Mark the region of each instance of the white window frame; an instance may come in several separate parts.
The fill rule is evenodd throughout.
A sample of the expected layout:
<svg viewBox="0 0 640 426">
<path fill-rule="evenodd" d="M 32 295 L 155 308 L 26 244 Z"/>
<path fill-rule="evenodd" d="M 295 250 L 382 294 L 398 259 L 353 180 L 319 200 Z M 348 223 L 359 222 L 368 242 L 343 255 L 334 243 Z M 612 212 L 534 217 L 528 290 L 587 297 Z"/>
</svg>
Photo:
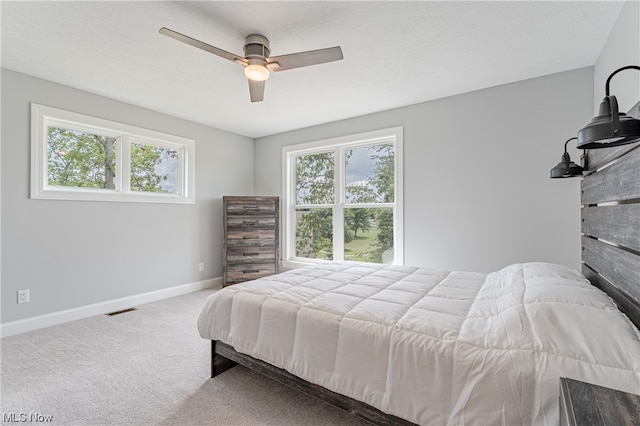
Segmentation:
<svg viewBox="0 0 640 426">
<path fill-rule="evenodd" d="M 195 140 L 99 118 L 42 105 L 31 103 L 31 188 L 30 197 L 34 199 L 95 201 L 141 202 L 179 204 L 195 204 Z M 83 188 L 48 185 L 48 160 L 47 156 L 48 130 L 50 126 L 59 127 L 112 137 L 116 139 L 116 170 L 115 189 Z M 162 193 L 135 191 L 130 190 L 130 155 L 132 143 L 140 143 L 179 151 L 178 180 L 178 193 Z"/>
<path fill-rule="evenodd" d="M 335 154 L 334 189 L 335 203 L 320 207 L 334 208 L 333 219 L 333 246 L 334 260 L 338 261 L 343 260 L 344 234 L 344 209 L 356 207 L 388 207 L 393 209 L 394 227 L 394 259 L 393 264 L 404 265 L 403 222 L 403 126 L 391 128 L 282 147 L 282 169 L 283 219 L 284 225 L 282 229 L 282 266 L 286 268 L 304 267 L 312 263 L 328 262 L 328 260 L 297 257 L 295 250 L 295 215 L 297 204 L 295 188 L 296 176 L 296 166 L 295 161 L 298 156 L 325 152 L 333 150 Z M 384 144 L 394 143 L 394 178 L 395 190 L 393 203 L 349 204 L 345 202 L 345 172 L 344 150 L 351 148 Z"/>
</svg>

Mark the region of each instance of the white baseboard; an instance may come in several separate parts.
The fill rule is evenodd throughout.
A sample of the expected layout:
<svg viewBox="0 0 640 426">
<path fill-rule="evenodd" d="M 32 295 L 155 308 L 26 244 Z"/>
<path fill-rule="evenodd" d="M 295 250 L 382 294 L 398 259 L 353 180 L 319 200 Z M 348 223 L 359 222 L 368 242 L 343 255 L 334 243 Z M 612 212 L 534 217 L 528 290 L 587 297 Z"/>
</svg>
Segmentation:
<svg viewBox="0 0 640 426">
<path fill-rule="evenodd" d="M 222 277 L 215 278 L 145 293 L 74 308 L 0 324 L 0 337 L 6 337 L 31 331 L 67 322 L 125 309 L 135 306 L 202 290 L 209 288 L 222 288 Z"/>
</svg>

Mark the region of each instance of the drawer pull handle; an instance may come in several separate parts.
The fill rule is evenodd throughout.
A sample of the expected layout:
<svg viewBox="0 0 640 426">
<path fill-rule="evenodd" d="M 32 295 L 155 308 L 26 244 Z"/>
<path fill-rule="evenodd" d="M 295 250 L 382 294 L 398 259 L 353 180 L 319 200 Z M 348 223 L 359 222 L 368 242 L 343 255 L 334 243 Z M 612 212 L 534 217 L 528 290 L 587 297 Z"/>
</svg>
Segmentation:
<svg viewBox="0 0 640 426">
<path fill-rule="evenodd" d="M 257 273 L 260 271 L 258 270 L 247 270 L 242 272 L 244 273 L 242 274 L 253 273 Z"/>
<path fill-rule="evenodd" d="M 259 209 L 259 206 L 255 205 L 257 206 L 243 206 L 243 209 L 250 209 L 255 210 Z"/>
<path fill-rule="evenodd" d="M 256 237 L 254 236 L 244 236 L 241 238 L 246 239 L 256 239 Z"/>
<path fill-rule="evenodd" d="M 257 256 L 260 254 L 258 253 L 243 253 L 243 256 Z"/>
<path fill-rule="evenodd" d="M 243 221 L 243 225 L 255 225 L 258 223 L 255 221 Z"/>
</svg>

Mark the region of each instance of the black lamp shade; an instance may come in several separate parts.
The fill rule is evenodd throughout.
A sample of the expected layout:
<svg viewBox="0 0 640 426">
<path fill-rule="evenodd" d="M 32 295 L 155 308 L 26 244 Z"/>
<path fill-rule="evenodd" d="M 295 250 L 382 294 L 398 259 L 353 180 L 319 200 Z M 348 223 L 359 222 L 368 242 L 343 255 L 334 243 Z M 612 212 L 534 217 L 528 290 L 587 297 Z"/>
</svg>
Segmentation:
<svg viewBox="0 0 640 426">
<path fill-rule="evenodd" d="M 635 119 L 624 114 L 618 112 L 618 105 L 615 96 L 608 96 L 603 99 L 600 105 L 599 115 L 577 133 L 578 140 L 577 147 L 580 149 L 595 149 L 618 146 L 636 142 L 640 142 L 640 120 Z"/>
<path fill-rule="evenodd" d="M 562 178 L 573 177 L 582 175 L 583 168 L 571 161 L 570 157 L 567 151 L 567 146 L 570 141 L 578 139 L 576 137 L 572 137 L 565 142 L 564 147 L 564 152 L 561 159 L 560 163 L 550 170 L 550 178 Z"/>
<path fill-rule="evenodd" d="M 550 178 L 562 178 L 573 177 L 582 175 L 583 168 L 570 160 L 569 154 L 566 151 L 562 156 L 561 162 L 550 170 Z"/>
</svg>

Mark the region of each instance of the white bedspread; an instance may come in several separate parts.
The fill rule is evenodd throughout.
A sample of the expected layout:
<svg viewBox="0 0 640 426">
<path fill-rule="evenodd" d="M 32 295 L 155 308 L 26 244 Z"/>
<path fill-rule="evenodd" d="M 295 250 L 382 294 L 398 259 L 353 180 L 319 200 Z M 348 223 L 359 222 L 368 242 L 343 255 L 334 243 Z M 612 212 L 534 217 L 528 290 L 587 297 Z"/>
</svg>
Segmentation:
<svg viewBox="0 0 640 426">
<path fill-rule="evenodd" d="M 604 293 L 594 287 L 578 272 L 563 266 L 543 263 L 515 264 L 491 274 L 446 271 L 423 268 L 346 262 L 322 264 L 224 288 L 209 297 L 197 322 L 201 337 L 229 343 L 239 352 L 248 354 L 336 392 L 367 403 L 383 411 L 419 424 L 506 424 L 557 424 L 559 420 L 559 376 L 567 377 L 634 393 L 640 394 L 640 334 Z"/>
</svg>

